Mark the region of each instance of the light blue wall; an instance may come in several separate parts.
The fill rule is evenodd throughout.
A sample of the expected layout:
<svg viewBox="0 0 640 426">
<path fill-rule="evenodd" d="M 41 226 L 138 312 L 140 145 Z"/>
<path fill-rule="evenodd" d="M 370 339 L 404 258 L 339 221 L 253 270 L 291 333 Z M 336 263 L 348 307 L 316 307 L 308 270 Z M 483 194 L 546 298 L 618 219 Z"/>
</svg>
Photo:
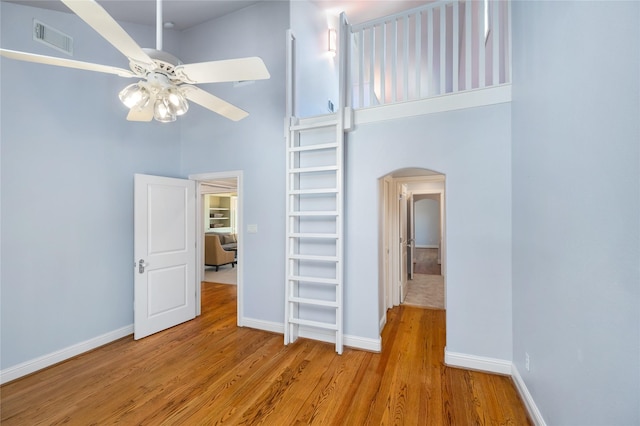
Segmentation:
<svg viewBox="0 0 640 426">
<path fill-rule="evenodd" d="M 248 111 L 250 116 L 239 122 L 232 122 L 200 108 L 194 108 L 184 117 L 182 137 L 182 170 L 184 174 L 239 170 L 244 171 L 244 230 L 248 224 L 257 224 L 257 234 L 244 233 L 244 315 L 250 318 L 282 324 L 284 319 L 285 169 L 284 119 L 285 113 L 285 36 L 289 23 L 289 4 L 281 1 L 264 1 L 223 18 L 200 25 L 183 34 L 183 51 L 186 62 L 246 56 L 261 56 L 269 70 L 272 78 L 234 89 L 231 83 L 203 86 L 216 95 Z"/>
<path fill-rule="evenodd" d="M 346 236 L 345 327 L 353 334 L 369 337 L 378 337 L 378 321 L 383 314 L 378 307 L 378 268 L 370 266 L 378 264 L 378 246 L 381 237 L 378 232 L 379 204 L 378 179 L 395 170 L 410 167 L 429 169 L 446 175 L 447 274 L 447 347 L 449 351 L 510 360 L 512 348 L 511 309 L 511 116 L 509 103 L 491 106 L 361 125 L 348 136 L 346 172 Z"/>
<path fill-rule="evenodd" d="M 297 0 L 291 2 L 291 12 L 290 25 L 296 40 L 296 49 L 295 53 L 296 63 L 295 84 L 298 89 L 296 94 L 294 115 L 298 117 L 307 117 L 329 113 L 328 100 L 332 101 L 336 109 L 338 108 L 338 57 L 331 57 L 328 53 L 328 28 L 338 29 L 338 20 L 336 16 L 329 16 L 320 8 L 318 4 L 308 0 Z"/>
<path fill-rule="evenodd" d="M 20 62 L 2 58 L 0 63 L 1 105 L 1 307 L 1 369 L 24 362 L 131 324 L 133 319 L 133 173 L 175 175 L 179 173 L 179 126 L 132 123 L 125 121 L 127 111 L 120 103 L 116 94 L 131 81 L 110 75 Z M 2 47 L 55 56 L 64 55 L 30 39 L 33 17 L 73 35 L 75 42 L 74 59 L 127 67 L 126 59 L 74 15 L 48 11 L 2 2 L 0 6 Z M 155 42 L 152 28 L 125 24 L 128 31 L 144 45 Z M 168 46 L 175 44 L 169 37 Z"/>
<path fill-rule="evenodd" d="M 640 2 L 536 2 L 524 1 L 513 3 L 513 263 L 514 362 L 547 423 L 551 425 L 640 425 L 640 278 L 639 274 L 640 242 L 640 158 Z M 530 357 L 530 373 L 524 367 L 525 351 Z"/>
<path fill-rule="evenodd" d="M 439 245 L 440 239 L 440 203 L 433 199 L 426 198 L 415 201 L 414 206 L 414 224 L 415 242 L 416 246 L 435 246 Z"/>
</svg>

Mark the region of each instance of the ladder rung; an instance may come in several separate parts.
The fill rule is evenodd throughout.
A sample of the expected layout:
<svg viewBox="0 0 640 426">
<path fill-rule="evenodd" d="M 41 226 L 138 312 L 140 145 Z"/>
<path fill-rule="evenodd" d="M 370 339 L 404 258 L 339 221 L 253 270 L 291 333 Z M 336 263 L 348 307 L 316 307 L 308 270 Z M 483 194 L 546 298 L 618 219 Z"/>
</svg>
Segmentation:
<svg viewBox="0 0 640 426">
<path fill-rule="evenodd" d="M 338 216 L 338 213 L 335 211 L 297 211 L 295 212 L 290 212 L 289 215 L 290 216 L 300 217 L 305 216 Z"/>
<path fill-rule="evenodd" d="M 335 171 L 339 168 L 338 167 L 334 165 L 332 166 L 321 166 L 313 167 L 297 168 L 293 168 L 289 170 L 289 173 L 295 174 L 296 173 L 307 173 L 320 172 Z"/>
<path fill-rule="evenodd" d="M 325 144 L 320 144 L 300 146 L 293 147 L 289 148 L 289 152 L 297 152 L 310 151 L 321 150 L 334 149 L 338 147 L 338 143 L 323 143 Z"/>
<path fill-rule="evenodd" d="M 297 195 L 318 194 L 336 194 L 338 193 L 338 189 L 334 188 L 319 188 L 317 189 L 303 189 L 291 190 L 289 191 L 289 195 Z"/>
<path fill-rule="evenodd" d="M 339 260 L 337 256 L 329 256 L 311 255 L 293 254 L 288 256 L 289 259 L 296 260 L 309 260 L 313 261 L 332 262 L 338 262 Z"/>
<path fill-rule="evenodd" d="M 326 307 L 337 308 L 338 306 L 336 301 L 329 301 L 316 299 L 312 299 L 296 297 L 290 297 L 289 302 L 304 304 L 309 305 Z"/>
<path fill-rule="evenodd" d="M 333 234 L 313 233 L 293 233 L 289 234 L 290 239 L 291 238 L 295 238 L 324 239 L 338 239 L 338 234 Z"/>
<path fill-rule="evenodd" d="M 325 278 L 313 277 L 295 276 L 291 276 L 287 279 L 291 281 L 306 282 L 320 284 L 334 285 L 338 285 L 338 280 L 334 278 Z"/>
<path fill-rule="evenodd" d="M 310 123 L 306 124 L 301 124 L 290 126 L 290 131 L 309 130 L 313 129 L 317 129 L 334 126 L 338 124 L 338 120 L 329 120 L 327 121 Z"/>
<path fill-rule="evenodd" d="M 336 324 L 326 323 L 315 321 L 306 320 L 295 318 L 291 318 L 290 317 L 289 322 L 294 324 L 310 326 L 318 328 L 326 329 L 331 330 L 337 330 L 337 326 Z"/>
</svg>

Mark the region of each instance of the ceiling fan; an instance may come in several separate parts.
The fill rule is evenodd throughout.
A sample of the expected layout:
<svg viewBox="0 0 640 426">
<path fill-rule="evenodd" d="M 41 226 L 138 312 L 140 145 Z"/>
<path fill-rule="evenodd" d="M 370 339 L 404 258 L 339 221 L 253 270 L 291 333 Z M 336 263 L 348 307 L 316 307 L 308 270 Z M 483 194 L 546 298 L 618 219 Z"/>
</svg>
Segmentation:
<svg viewBox="0 0 640 426">
<path fill-rule="evenodd" d="M 126 120 L 148 122 L 155 118 L 158 122 L 171 122 L 188 111 L 190 100 L 235 122 L 248 116 L 247 112 L 199 88 L 193 84 L 269 79 L 270 75 L 262 59 L 254 57 L 185 64 L 173 55 L 162 51 L 162 0 L 157 0 L 156 33 L 156 49 L 141 48 L 109 14 L 94 0 L 61 0 L 65 5 L 129 59 L 130 70 L 110 66 L 4 49 L 0 49 L 0 55 L 8 58 L 51 65 L 113 74 L 123 77 L 141 79 L 136 83 L 130 84 L 120 92 L 119 99 L 130 109 Z"/>
</svg>

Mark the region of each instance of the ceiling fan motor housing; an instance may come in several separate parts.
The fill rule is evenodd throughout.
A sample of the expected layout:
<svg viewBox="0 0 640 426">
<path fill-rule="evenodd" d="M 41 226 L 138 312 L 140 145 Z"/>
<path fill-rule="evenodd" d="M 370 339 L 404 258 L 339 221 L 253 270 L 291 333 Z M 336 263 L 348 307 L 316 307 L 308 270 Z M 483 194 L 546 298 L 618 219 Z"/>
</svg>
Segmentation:
<svg viewBox="0 0 640 426">
<path fill-rule="evenodd" d="M 168 79 L 177 83 L 181 82 L 181 79 L 176 76 L 175 71 L 175 67 L 183 63 L 176 57 L 166 52 L 154 49 L 147 48 L 143 48 L 143 50 L 154 62 L 155 65 L 151 70 L 148 64 L 143 64 L 133 60 L 130 61 L 130 68 L 137 75 L 145 77 L 155 73 L 159 73 L 165 75 Z"/>
</svg>

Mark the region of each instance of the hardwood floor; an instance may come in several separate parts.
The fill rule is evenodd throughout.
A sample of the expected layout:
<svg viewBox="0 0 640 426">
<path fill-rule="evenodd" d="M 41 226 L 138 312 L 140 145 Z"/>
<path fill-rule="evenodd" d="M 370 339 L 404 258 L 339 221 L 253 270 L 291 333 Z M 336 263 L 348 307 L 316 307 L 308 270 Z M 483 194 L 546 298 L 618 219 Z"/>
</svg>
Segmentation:
<svg viewBox="0 0 640 426">
<path fill-rule="evenodd" d="M 203 314 L 197 319 L 138 341 L 125 338 L 34 374 L 4 385 L 0 389 L 1 425 L 106 424 L 236 425 L 260 423 L 270 425 L 308 424 L 353 425 L 405 424 L 410 425 L 531 425 L 510 378 L 445 367 L 443 363 L 445 312 L 403 306 L 390 310 L 383 336 L 383 352 L 378 354 L 346 348 L 342 356 L 335 354 L 333 345 L 301 339 L 287 348 L 281 335 L 236 326 L 235 286 L 203 283 Z"/>
</svg>

